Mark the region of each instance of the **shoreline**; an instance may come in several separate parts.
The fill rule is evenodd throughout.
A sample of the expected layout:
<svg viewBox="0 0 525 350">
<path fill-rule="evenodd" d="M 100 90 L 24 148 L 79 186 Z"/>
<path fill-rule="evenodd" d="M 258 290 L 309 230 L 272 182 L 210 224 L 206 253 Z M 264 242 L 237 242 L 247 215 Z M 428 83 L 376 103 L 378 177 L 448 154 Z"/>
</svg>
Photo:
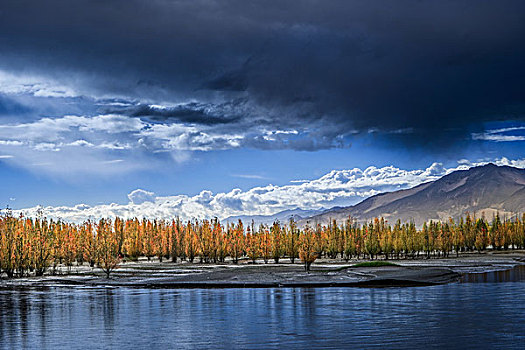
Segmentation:
<svg viewBox="0 0 525 350">
<path fill-rule="evenodd" d="M 228 264 L 199 264 L 150 261 L 126 262 L 113 272 L 109 279 L 102 277 L 100 270 L 84 266 L 74 266 L 70 274 L 8 279 L 0 279 L 0 290 L 12 290 L 59 287 L 82 288 L 135 288 L 158 289 L 265 288 L 307 288 L 340 287 L 372 288 L 430 286 L 458 282 L 465 273 L 479 273 L 510 269 L 517 265 L 525 265 L 525 251 L 510 251 L 505 253 L 499 252 L 484 254 L 463 254 L 458 257 L 438 259 L 390 260 L 396 266 L 368 267 L 353 267 L 357 263 L 370 260 L 339 261 L 335 262 L 321 259 L 313 265 L 309 273 L 304 272 L 303 265 L 289 263 L 249 264 L 245 262 L 238 265 Z M 61 266 L 57 271 L 62 272 L 67 270 Z"/>
</svg>

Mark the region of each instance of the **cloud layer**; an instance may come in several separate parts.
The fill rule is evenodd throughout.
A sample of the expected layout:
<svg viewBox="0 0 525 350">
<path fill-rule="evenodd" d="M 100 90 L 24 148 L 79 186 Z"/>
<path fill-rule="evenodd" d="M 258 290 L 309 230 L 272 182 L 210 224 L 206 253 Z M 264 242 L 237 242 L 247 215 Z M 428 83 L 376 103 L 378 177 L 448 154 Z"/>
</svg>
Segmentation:
<svg viewBox="0 0 525 350">
<path fill-rule="evenodd" d="M 0 101 L 0 113 L 9 116 L 24 109 L 29 118 L 57 115 L 95 116 L 109 114 L 145 118 L 164 125 L 153 131 L 189 135 L 191 139 L 173 137 L 174 147 L 203 149 L 228 147 L 235 135 L 243 135 L 246 147 L 311 150 L 346 146 L 354 135 L 377 131 L 394 144 L 411 142 L 421 147 L 446 147 L 467 141 L 471 133 L 483 133 L 483 122 L 498 120 L 525 120 L 525 97 L 523 90 L 525 47 L 522 43 L 525 36 L 525 3 L 519 0 L 485 1 L 404 1 L 388 2 L 285 0 L 269 3 L 238 0 L 154 1 L 122 0 L 94 4 L 86 0 L 76 1 L 74 6 L 64 7 L 62 1 L 5 1 L 0 6 L 0 95 L 13 97 L 13 101 Z M 293 131 L 297 134 L 276 134 L 275 130 Z M 203 135 L 212 126 L 213 136 Z"/>
<path fill-rule="evenodd" d="M 146 167 L 151 168 L 167 160 L 181 161 L 186 159 L 189 153 L 197 151 L 203 152 L 248 147 L 255 144 L 269 148 L 285 148 L 298 143 L 304 143 L 305 147 L 315 141 L 307 135 L 294 130 L 274 130 L 246 125 L 243 131 L 236 132 L 228 130 L 222 123 L 210 122 L 209 125 L 178 122 L 162 123 L 138 117 L 131 117 L 115 114 L 106 114 L 89 117 L 72 115 L 52 118 L 46 117 L 27 122 L 0 123 L 0 154 L 4 160 L 22 167 L 58 176 L 67 176 L 73 174 L 103 174 L 132 171 Z M 180 110 L 185 107 L 175 107 Z"/>
<path fill-rule="evenodd" d="M 138 189 L 128 194 L 129 204 L 107 204 L 92 206 L 81 204 L 71 207 L 36 207 L 20 210 L 27 215 L 34 216 L 41 210 L 47 217 L 60 218 L 71 221 L 78 221 L 118 216 L 127 218 L 142 217 L 169 219 L 179 217 L 185 220 L 195 218 L 199 219 L 217 217 L 221 219 L 241 215 L 270 215 L 285 210 L 298 208 L 305 209 L 317 209 L 351 205 L 378 193 L 408 188 L 436 179 L 453 171 L 486 164 L 486 161 L 473 163 L 467 160 L 461 160 L 456 168 L 444 168 L 440 163 L 435 163 L 425 169 L 405 170 L 390 166 L 379 168 L 372 166 L 365 169 L 334 170 L 317 179 L 281 186 L 268 185 L 247 190 L 233 189 L 229 192 L 215 194 L 205 189 L 195 196 L 177 195 L 160 197 L 149 191 Z M 493 161 L 496 165 L 509 165 L 525 169 L 525 159 L 513 160 L 503 158 Z"/>
</svg>

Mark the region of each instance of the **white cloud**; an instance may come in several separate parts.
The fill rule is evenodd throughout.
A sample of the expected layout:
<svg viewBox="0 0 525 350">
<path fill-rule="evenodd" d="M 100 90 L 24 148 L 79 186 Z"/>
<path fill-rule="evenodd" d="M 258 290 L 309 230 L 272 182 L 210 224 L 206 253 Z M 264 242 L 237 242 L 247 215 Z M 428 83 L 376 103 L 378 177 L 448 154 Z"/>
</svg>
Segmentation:
<svg viewBox="0 0 525 350">
<path fill-rule="evenodd" d="M 28 144 L 47 143 L 59 141 L 68 141 L 68 143 L 83 141 L 88 142 L 87 138 L 77 138 L 83 135 L 92 138 L 103 136 L 109 137 L 113 134 L 122 134 L 130 132 L 138 132 L 147 125 L 137 118 L 133 118 L 117 115 L 99 115 L 94 117 L 74 116 L 65 116 L 57 118 L 42 118 L 38 120 L 27 123 L 7 124 L 0 124 L 0 138 L 6 142 L 15 142 Z"/>
<path fill-rule="evenodd" d="M 178 163 L 191 159 L 191 153 L 195 151 L 208 151 L 240 147 L 244 136 L 211 130 L 206 130 L 207 126 L 196 126 L 174 123 L 165 124 L 150 122 L 137 117 L 109 114 L 90 117 L 70 115 L 56 118 L 45 117 L 34 121 L 5 124 L 0 124 L 0 153 L 8 153 L 12 155 L 11 163 L 41 173 L 42 171 L 54 176 L 103 175 L 114 172 L 124 172 L 142 169 L 146 167 L 150 168 L 161 163 L 160 158 L 154 155 L 167 154 L 161 161 L 172 161 Z M 102 163 L 115 165 L 110 168 L 97 166 Z M 34 168 L 38 163 L 38 169 Z M 116 165 L 120 162 L 121 166 Z"/>
<path fill-rule="evenodd" d="M 2 158 L 15 165 L 34 171 L 43 172 L 53 176 L 72 177 L 91 175 L 105 175 L 118 172 L 123 173 L 142 169 L 146 167 L 151 168 L 159 164 L 158 159 L 150 155 L 160 152 L 170 152 L 174 161 L 183 161 L 189 158 L 188 152 L 205 148 L 206 139 L 198 138 L 199 132 L 189 127 L 177 124 L 167 125 L 149 123 L 140 119 L 117 115 L 99 115 L 94 117 L 76 116 L 65 116 L 57 118 L 42 118 L 36 121 L 5 124 L 0 124 L 0 153 L 11 154 Z"/>
<path fill-rule="evenodd" d="M 33 147 L 34 150 L 41 151 L 51 151 L 56 152 L 60 151 L 60 149 L 57 145 L 57 144 L 45 142 L 40 143 L 36 144 Z"/>
<path fill-rule="evenodd" d="M 427 174 L 430 176 L 440 176 L 444 174 L 445 174 L 446 170 L 441 163 L 433 163 L 430 167 L 425 170 L 426 174 Z"/>
<path fill-rule="evenodd" d="M 69 86 L 64 85 L 55 80 L 48 77 L 43 77 L 38 75 L 25 73 L 13 74 L 0 70 L 0 93 L 17 95 L 20 94 L 27 94 L 39 97 L 51 97 L 55 98 L 66 97 L 74 97 L 80 95 L 76 91 Z"/>
<path fill-rule="evenodd" d="M 525 158 L 521 159 L 511 160 L 505 157 L 493 160 L 486 160 L 474 162 L 471 162 L 467 160 L 461 160 L 460 166 L 454 170 L 466 169 L 475 166 L 479 166 L 484 165 L 489 163 L 493 163 L 499 166 L 510 166 L 518 168 L 525 168 Z"/>
<path fill-rule="evenodd" d="M 155 200 L 155 194 L 152 192 L 141 189 L 137 189 L 128 194 L 128 197 L 131 203 L 136 204 L 141 204 L 145 202 L 154 202 Z"/>
<path fill-rule="evenodd" d="M 521 131 L 525 131 L 525 126 L 519 126 L 517 127 L 512 127 L 487 130 L 483 133 L 474 133 L 471 135 L 473 140 L 480 140 L 498 142 L 506 142 L 525 141 L 525 135 L 514 135 L 509 133 Z"/>
<path fill-rule="evenodd" d="M 66 145 L 71 146 L 89 147 L 91 147 L 95 146 L 91 143 L 85 140 L 77 140 L 72 142 Z"/>
<path fill-rule="evenodd" d="M 112 164 L 124 162 L 124 160 L 122 159 L 112 159 L 114 160 L 108 160 L 100 162 L 103 164 Z"/>
<path fill-rule="evenodd" d="M 473 134 L 473 139 L 477 140 L 481 140 L 499 142 L 508 142 L 521 141 L 525 141 L 525 136 L 509 135 L 505 135 L 483 134 Z"/>
<path fill-rule="evenodd" d="M 0 146 L 20 146 L 24 145 L 24 143 L 19 141 L 7 140 L 0 140 Z"/>
<path fill-rule="evenodd" d="M 319 178 L 298 183 L 294 182 L 284 186 L 267 185 L 252 188 L 245 191 L 237 188 L 227 192 L 215 193 L 205 190 L 194 196 L 183 195 L 157 196 L 152 192 L 141 189 L 135 190 L 128 195 L 130 202 L 126 204 L 106 204 L 93 206 L 79 205 L 72 207 L 49 207 L 43 208 L 46 215 L 50 217 L 58 217 L 73 221 L 80 221 L 90 218 L 111 217 L 115 216 L 126 217 L 172 218 L 178 216 L 185 220 L 193 218 L 210 218 L 216 216 L 222 219 L 238 215 L 269 215 L 280 211 L 297 208 L 306 209 L 316 209 L 352 205 L 367 197 L 383 192 L 409 188 L 438 178 L 453 171 L 485 164 L 489 161 L 470 162 L 462 159 L 457 167 L 445 168 L 439 163 L 435 163 L 424 169 L 406 170 L 391 166 L 378 168 L 373 166 L 363 169 L 334 170 Z M 496 164 L 525 168 L 525 159 L 512 160 L 502 158 L 492 161 Z M 21 210 L 29 215 L 35 215 L 39 207 Z"/>
<path fill-rule="evenodd" d="M 263 139 L 267 141 L 276 141 L 279 139 L 280 135 L 297 135 L 300 133 L 296 130 L 275 130 L 273 131 L 268 131 L 263 135 Z"/>
<path fill-rule="evenodd" d="M 250 179 L 267 179 L 267 178 L 261 175 L 253 174 L 234 174 L 230 176 L 241 178 Z"/>
</svg>

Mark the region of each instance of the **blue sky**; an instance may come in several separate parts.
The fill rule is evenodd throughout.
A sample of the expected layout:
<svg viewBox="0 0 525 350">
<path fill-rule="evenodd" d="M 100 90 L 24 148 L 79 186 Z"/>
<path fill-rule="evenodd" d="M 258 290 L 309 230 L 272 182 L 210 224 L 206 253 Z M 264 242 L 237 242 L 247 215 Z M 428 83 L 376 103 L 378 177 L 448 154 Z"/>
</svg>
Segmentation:
<svg viewBox="0 0 525 350">
<path fill-rule="evenodd" d="M 91 205 L 114 202 L 121 203 L 128 203 L 127 194 L 138 188 L 145 189 L 163 196 L 178 194 L 195 195 L 205 189 L 214 192 L 227 192 L 235 188 L 247 190 L 253 187 L 271 184 L 282 186 L 296 180 L 314 180 L 333 170 L 359 168 L 364 169 L 370 166 L 382 167 L 392 165 L 406 170 L 423 169 L 438 161 L 448 168 L 457 166 L 459 160 L 466 159 L 473 162 L 495 160 L 505 157 L 509 159 L 523 159 L 523 141 L 502 142 L 486 141 L 472 141 L 469 147 L 442 155 L 431 154 L 418 149 L 401 149 L 383 144 L 373 136 L 367 135 L 356 139 L 350 147 L 327 150 L 311 151 L 239 149 L 203 152 L 193 152 L 183 161 L 164 160 L 151 169 L 118 172 L 109 176 L 104 173 L 91 172 L 84 175 L 82 171 L 64 175 L 43 171 L 37 167 L 29 167 L 13 164 L 13 158 L 2 159 L 0 165 L 1 190 L 4 204 L 16 209 L 30 207 L 37 205 L 52 206 L 85 203 Z M 59 170 L 68 166 L 68 159 L 64 158 L 61 162 L 51 164 Z"/>
<path fill-rule="evenodd" d="M 19 210 L 41 205 L 58 216 L 68 216 L 67 212 L 128 215 L 200 216 L 266 213 L 298 207 L 309 209 L 352 204 L 378 192 L 408 187 L 436 178 L 455 169 L 490 161 L 522 167 L 525 142 L 524 46 L 525 26 L 523 1 L 482 2 L 466 1 L 433 3 L 408 1 L 367 3 L 350 1 L 303 1 L 302 7 L 289 0 L 265 6 L 258 2 L 235 1 L 147 2 L 117 0 L 95 6 L 89 1 L 79 1 L 74 8 L 65 8 L 60 1 L 3 1 L 0 7 L 0 205 Z M 69 208 L 84 202 L 88 207 Z M 122 207 L 107 207 L 114 202 Z"/>
</svg>

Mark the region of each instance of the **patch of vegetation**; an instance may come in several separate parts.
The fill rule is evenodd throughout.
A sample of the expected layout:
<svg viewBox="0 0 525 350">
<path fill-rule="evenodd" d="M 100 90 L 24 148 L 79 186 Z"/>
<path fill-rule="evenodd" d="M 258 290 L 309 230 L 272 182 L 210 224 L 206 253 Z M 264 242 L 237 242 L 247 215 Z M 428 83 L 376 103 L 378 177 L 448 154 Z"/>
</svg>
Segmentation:
<svg viewBox="0 0 525 350">
<path fill-rule="evenodd" d="M 373 267 L 392 266 L 400 266 L 397 264 L 385 261 L 367 261 L 369 262 L 364 262 L 358 263 L 352 266 L 353 267 Z"/>
</svg>

